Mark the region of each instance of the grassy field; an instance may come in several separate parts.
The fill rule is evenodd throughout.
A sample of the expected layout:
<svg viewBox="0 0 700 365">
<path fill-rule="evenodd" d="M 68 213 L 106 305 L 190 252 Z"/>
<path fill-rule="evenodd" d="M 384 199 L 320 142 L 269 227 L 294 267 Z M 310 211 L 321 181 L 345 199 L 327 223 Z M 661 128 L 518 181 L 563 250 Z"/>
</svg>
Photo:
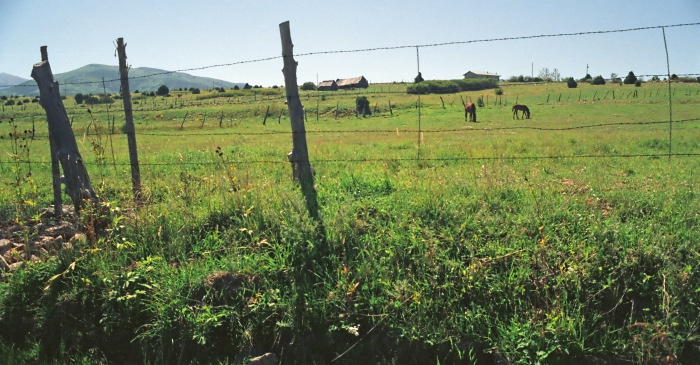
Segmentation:
<svg viewBox="0 0 700 365">
<path fill-rule="evenodd" d="M 111 208 L 107 229 L 4 275 L 0 287 L 0 355 L 15 364 L 46 363 L 237 364 L 269 351 L 286 363 L 319 364 L 393 363 L 397 364 L 500 363 L 516 364 L 693 363 L 700 355 L 700 196 L 697 192 L 700 148 L 700 84 L 672 84 L 670 109 L 667 83 L 566 87 L 566 83 L 502 85 L 502 98 L 491 90 L 440 95 L 407 95 L 402 84 L 375 85 L 363 91 L 302 92 L 308 141 L 321 213 L 319 221 L 311 220 L 285 157 L 292 145 L 283 89 L 194 94 L 173 91 L 170 97 L 133 97 L 145 205 L 132 204 L 129 163 L 119 99 L 112 107 L 76 105 L 70 96 L 64 101 L 95 189 Z M 52 200 L 45 118 L 38 102 L 5 108 L 0 123 L 0 215 L 4 229 L 20 226 L 19 240 L 31 240 L 39 221 L 48 226 L 52 219 L 37 216 Z M 476 102 L 480 96 L 486 104 L 477 110 L 478 123 L 465 123 L 462 100 Z M 355 97 L 366 95 L 374 112 L 370 117 L 355 117 Z M 513 120 L 510 106 L 516 102 L 530 106 L 532 119 Z M 89 232 L 96 212 L 88 211 L 73 220 Z M 8 138 L 11 132 L 28 137 L 34 128 L 35 139 Z"/>
</svg>

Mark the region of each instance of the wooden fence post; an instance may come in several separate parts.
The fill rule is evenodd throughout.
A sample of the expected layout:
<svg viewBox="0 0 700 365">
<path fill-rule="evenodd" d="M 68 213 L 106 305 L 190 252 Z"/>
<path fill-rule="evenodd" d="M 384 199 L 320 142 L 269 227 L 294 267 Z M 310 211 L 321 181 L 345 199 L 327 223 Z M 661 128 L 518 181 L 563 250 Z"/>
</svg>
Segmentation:
<svg viewBox="0 0 700 365">
<path fill-rule="evenodd" d="M 265 125 L 266 125 L 266 121 L 269 113 L 270 107 L 268 104 L 267 109 L 265 113 L 264 119 L 262 124 Z"/>
<path fill-rule="evenodd" d="M 293 146 L 292 150 L 287 156 L 292 165 L 294 178 L 300 182 L 302 192 L 305 196 L 307 208 L 312 218 L 319 221 L 317 193 L 313 185 L 313 175 L 311 166 L 309 160 L 304 121 L 305 113 L 299 96 L 296 71 L 297 63 L 293 57 L 293 45 L 288 21 L 279 24 L 282 47 L 282 53 L 284 65 L 283 70 L 285 81 L 286 98 L 290 116 L 290 120 L 292 132 Z"/>
<path fill-rule="evenodd" d="M 184 117 L 183 116 L 183 120 L 180 127 L 180 130 L 182 130 L 184 126 L 184 124 L 188 115 L 188 111 L 186 111 L 186 113 Z"/>
<path fill-rule="evenodd" d="M 125 130 L 128 141 L 132 180 L 132 189 L 134 196 L 135 203 L 141 203 L 141 197 L 140 166 L 139 166 L 134 123 L 128 76 L 128 67 L 126 63 L 127 56 L 125 51 L 126 43 L 124 43 L 123 38 L 117 38 L 117 47 L 119 59 L 119 65 L 124 112 L 125 114 Z"/>
<path fill-rule="evenodd" d="M 63 181 L 66 186 L 66 192 L 71 198 L 77 214 L 88 200 L 95 204 L 100 201 L 91 185 L 88 173 L 81 156 L 64 106 L 59 91 L 59 84 L 54 79 L 48 59 L 46 46 L 41 46 L 42 61 L 34 65 L 31 76 L 38 84 L 40 95 L 40 104 L 46 112 L 49 134 L 54 143 L 53 153 L 59 161 L 64 173 Z M 54 181 L 54 194 L 56 185 Z"/>
</svg>

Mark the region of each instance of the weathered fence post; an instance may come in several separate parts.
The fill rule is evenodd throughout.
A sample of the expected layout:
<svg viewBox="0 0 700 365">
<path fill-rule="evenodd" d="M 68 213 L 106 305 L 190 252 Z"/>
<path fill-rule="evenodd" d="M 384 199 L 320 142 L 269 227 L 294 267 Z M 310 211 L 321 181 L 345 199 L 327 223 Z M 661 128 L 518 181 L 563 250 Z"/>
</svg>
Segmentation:
<svg viewBox="0 0 700 365">
<path fill-rule="evenodd" d="M 286 98 L 290 116 L 290 120 L 292 132 L 293 146 L 292 150 L 287 156 L 292 165 L 294 178 L 300 182 L 301 189 L 306 199 L 307 208 L 312 218 L 319 220 L 318 210 L 317 193 L 314 187 L 313 176 L 311 166 L 309 160 L 304 121 L 304 110 L 299 97 L 296 71 L 297 63 L 293 57 L 293 45 L 290 32 L 289 21 L 279 24 L 282 47 L 282 53 L 284 65 L 283 70 L 285 81 Z"/>
<path fill-rule="evenodd" d="M 265 113 L 264 119 L 262 124 L 265 125 L 266 125 L 266 121 L 269 113 L 270 106 L 268 104 L 267 109 Z"/>
<path fill-rule="evenodd" d="M 126 63 L 127 56 L 125 51 L 126 43 L 124 43 L 123 38 L 117 38 L 117 47 L 119 59 L 119 65 L 124 112 L 125 114 L 125 129 L 128 141 L 132 180 L 132 189 L 134 196 L 135 203 L 141 203 L 141 194 L 140 169 L 139 165 L 134 123 L 128 76 L 128 67 Z"/>
<path fill-rule="evenodd" d="M 66 186 L 66 192 L 71 198 L 78 214 L 87 199 L 94 203 L 100 201 L 93 189 L 70 124 L 65 107 L 60 96 L 59 85 L 54 79 L 48 59 L 46 46 L 41 46 L 42 61 L 34 65 L 31 76 L 38 84 L 40 95 L 40 104 L 46 112 L 49 134 L 54 145 L 52 152 L 60 163 L 64 173 L 63 181 Z"/>
</svg>

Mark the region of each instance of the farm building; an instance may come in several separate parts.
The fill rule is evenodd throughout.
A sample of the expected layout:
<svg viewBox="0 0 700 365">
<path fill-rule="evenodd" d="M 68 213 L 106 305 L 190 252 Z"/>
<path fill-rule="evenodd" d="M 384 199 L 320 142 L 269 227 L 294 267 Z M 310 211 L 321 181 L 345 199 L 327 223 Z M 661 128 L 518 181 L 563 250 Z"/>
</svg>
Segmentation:
<svg viewBox="0 0 700 365">
<path fill-rule="evenodd" d="M 337 91 L 339 87 L 335 80 L 326 80 L 321 82 L 320 82 L 317 87 L 318 92 L 319 91 Z"/>
<path fill-rule="evenodd" d="M 500 80 L 500 75 L 492 73 L 487 72 L 469 71 L 463 75 L 465 79 L 484 78 L 492 78 L 496 80 Z"/>
<path fill-rule="evenodd" d="M 336 80 L 339 89 L 347 89 L 362 88 L 366 88 L 370 85 L 367 80 L 363 75 L 359 77 L 352 78 L 346 79 L 340 79 Z"/>
</svg>

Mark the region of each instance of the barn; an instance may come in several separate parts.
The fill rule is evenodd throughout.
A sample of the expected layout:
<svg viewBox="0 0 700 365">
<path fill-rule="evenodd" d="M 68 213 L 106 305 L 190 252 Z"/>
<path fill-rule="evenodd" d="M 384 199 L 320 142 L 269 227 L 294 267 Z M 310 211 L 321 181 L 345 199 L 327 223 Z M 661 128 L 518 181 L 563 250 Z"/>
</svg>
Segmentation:
<svg viewBox="0 0 700 365">
<path fill-rule="evenodd" d="M 500 75 L 492 73 L 486 72 L 473 71 L 469 71 L 463 75 L 465 80 L 466 79 L 487 78 L 491 78 L 496 80 L 500 80 Z"/>
<path fill-rule="evenodd" d="M 367 80 L 363 75 L 359 77 L 352 78 L 346 79 L 340 79 L 336 80 L 339 89 L 347 89 L 366 88 L 370 85 Z"/>
<path fill-rule="evenodd" d="M 334 80 L 326 80 L 321 82 L 320 82 L 317 87 L 318 92 L 319 91 L 337 91 L 339 87 L 338 86 L 337 82 Z"/>
</svg>

